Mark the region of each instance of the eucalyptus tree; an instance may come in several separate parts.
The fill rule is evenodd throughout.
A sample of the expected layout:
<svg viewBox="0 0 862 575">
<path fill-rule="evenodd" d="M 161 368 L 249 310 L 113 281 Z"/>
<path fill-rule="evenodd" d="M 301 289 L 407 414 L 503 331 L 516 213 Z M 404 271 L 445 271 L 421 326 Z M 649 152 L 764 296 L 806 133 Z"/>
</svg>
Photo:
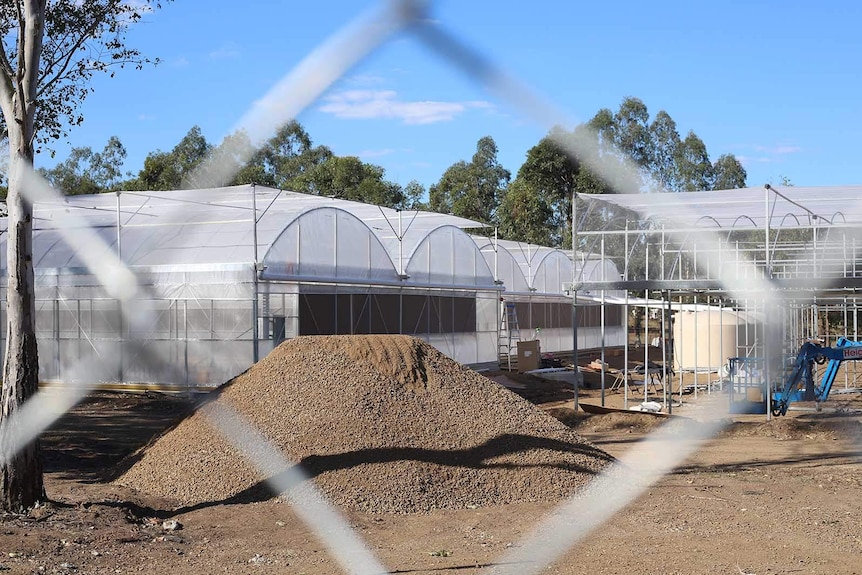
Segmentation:
<svg viewBox="0 0 862 575">
<path fill-rule="evenodd" d="M 119 68 L 130 67 L 138 68 L 151 61 L 126 43 L 126 32 L 149 11 L 161 6 L 157 0 L 89 0 L 81 2 L 54 0 L 5 0 L 0 6 L 0 107 L 3 133 L 7 136 L 9 151 L 7 254 L 7 312 L 6 343 L 0 415 L 4 443 L 0 452 L 0 507 L 7 511 L 19 511 L 30 507 L 45 497 L 39 446 L 35 441 L 14 452 L 9 449 L 10 439 L 21 431 L 7 424 L 10 418 L 38 389 L 38 356 L 35 327 L 35 298 L 32 241 L 33 210 L 25 192 L 28 177 L 33 168 L 35 150 L 66 134 L 69 128 L 85 121 L 78 107 L 91 90 L 91 79 L 98 73 L 114 74 Z"/>
</svg>

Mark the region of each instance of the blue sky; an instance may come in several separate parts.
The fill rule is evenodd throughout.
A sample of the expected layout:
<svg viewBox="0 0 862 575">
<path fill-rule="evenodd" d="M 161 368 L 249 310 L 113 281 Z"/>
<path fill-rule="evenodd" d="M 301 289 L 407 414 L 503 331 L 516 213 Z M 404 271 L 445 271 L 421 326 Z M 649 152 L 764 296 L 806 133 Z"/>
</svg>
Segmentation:
<svg viewBox="0 0 862 575">
<path fill-rule="evenodd" d="M 587 120 L 601 107 L 615 109 L 626 95 L 642 98 L 652 115 L 664 108 L 675 120 L 682 135 L 693 129 L 705 142 L 713 159 L 724 153 L 735 153 L 747 168 L 749 185 L 776 183 L 783 174 L 797 185 L 861 184 L 858 144 L 862 139 L 860 2 L 726 1 L 721 3 L 614 1 L 603 2 L 443 0 L 431 4 L 433 20 L 525 82 L 564 111 L 570 125 Z M 129 33 L 129 44 L 163 60 L 160 66 L 139 71 L 123 70 L 114 79 L 98 78 L 83 108 L 85 122 L 55 146 L 56 158 L 41 154 L 36 165 L 49 166 L 65 156 L 72 145 L 102 149 L 110 136 L 117 135 L 129 151 L 126 169 L 137 173 L 148 151 L 170 149 L 197 123 L 209 141 L 217 143 L 234 128 L 245 112 L 320 43 L 377 3 L 357 1 L 292 2 L 245 0 L 240 11 L 228 0 L 178 1 L 151 15 Z M 355 155 L 384 167 L 388 178 L 404 184 L 415 178 L 428 187 L 453 163 L 470 157 L 480 136 L 491 135 L 498 143 L 500 160 L 514 175 L 527 152 L 546 132 L 408 35 L 402 33 L 361 62 L 298 118 L 316 143 L 327 145 L 338 155 Z"/>
</svg>

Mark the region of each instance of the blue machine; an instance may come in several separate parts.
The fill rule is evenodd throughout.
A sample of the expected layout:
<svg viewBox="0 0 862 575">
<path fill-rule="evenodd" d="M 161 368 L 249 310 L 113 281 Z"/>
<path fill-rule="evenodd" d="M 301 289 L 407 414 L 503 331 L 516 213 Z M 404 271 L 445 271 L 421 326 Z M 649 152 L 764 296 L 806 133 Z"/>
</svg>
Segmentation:
<svg viewBox="0 0 862 575">
<path fill-rule="evenodd" d="M 804 343 L 799 351 L 795 362 L 781 390 L 772 394 L 772 414 L 776 416 L 785 415 L 792 401 L 809 401 L 824 402 L 828 397 L 842 361 L 862 359 L 862 342 L 855 342 L 842 337 L 836 343 L 835 347 L 823 347 L 811 342 Z M 813 380 L 813 364 L 821 365 L 829 361 L 818 386 Z"/>
</svg>

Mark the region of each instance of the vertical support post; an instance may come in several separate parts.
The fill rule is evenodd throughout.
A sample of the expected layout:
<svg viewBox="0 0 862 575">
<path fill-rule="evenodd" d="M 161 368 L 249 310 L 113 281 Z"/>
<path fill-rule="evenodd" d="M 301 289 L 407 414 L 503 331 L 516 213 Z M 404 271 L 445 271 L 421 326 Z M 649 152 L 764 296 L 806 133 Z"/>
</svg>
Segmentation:
<svg viewBox="0 0 862 575">
<path fill-rule="evenodd" d="M 711 296 L 708 291 L 706 297 L 707 331 L 707 379 L 707 391 L 708 395 L 711 395 L 711 382 L 712 354 L 713 350 L 712 343 L 712 324 L 711 319 L 712 315 L 711 302 Z"/>
<path fill-rule="evenodd" d="M 782 339 L 780 326 L 777 320 L 778 312 L 778 308 L 777 304 L 767 299 L 764 299 L 764 316 L 765 320 L 764 333 L 764 372 L 766 399 L 767 422 L 772 419 L 772 381 L 774 368 L 779 366 L 780 354 L 775 352 L 780 349 Z M 779 369 L 777 373 L 781 373 Z"/>
<path fill-rule="evenodd" d="M 663 328 L 662 326 L 663 334 L 662 347 L 664 371 L 663 376 L 663 392 L 665 397 L 668 413 L 672 413 L 672 377 L 669 373 L 668 366 L 668 342 L 674 339 L 667 336 L 672 335 L 672 328 L 671 316 L 671 293 L 668 289 L 666 292 L 666 310 L 663 303 L 662 316 Z M 670 329 L 671 334 L 667 334 Z"/>
<path fill-rule="evenodd" d="M 675 338 L 675 347 L 674 352 L 676 357 L 677 345 L 679 350 L 679 361 L 677 361 L 679 369 L 679 404 L 682 405 L 683 397 L 683 372 L 682 351 L 684 344 L 682 320 L 683 314 L 683 296 L 679 295 L 679 305 L 678 320 L 679 324 L 678 331 L 680 338 Z"/>
<path fill-rule="evenodd" d="M 253 225 L 253 289 L 252 312 L 252 333 L 253 341 L 252 345 L 253 361 L 256 364 L 259 360 L 259 328 L 258 307 L 259 273 L 257 225 L 258 223 L 256 199 L 256 189 L 255 184 L 251 184 L 253 215 L 252 219 Z M 188 342 L 186 342 L 186 349 L 188 346 Z"/>
<path fill-rule="evenodd" d="M 605 317 L 605 291 L 603 288 L 600 293 L 601 304 L 600 307 L 600 322 L 601 344 L 601 405 L 605 406 L 605 395 L 606 385 L 605 378 L 606 374 L 605 359 L 606 332 Z M 601 273 L 602 282 L 606 282 L 605 269 L 605 238 L 603 233 L 600 244 L 601 248 L 601 258 L 600 263 L 602 272 Z"/>
<path fill-rule="evenodd" d="M 117 255 L 118 259 L 122 261 L 122 246 L 121 229 L 122 224 L 121 219 L 121 192 L 116 190 L 116 233 L 117 251 Z"/>
<path fill-rule="evenodd" d="M 722 296 L 719 296 L 718 300 L 719 310 L 719 369 L 718 373 L 719 377 L 719 389 L 723 391 L 722 371 L 727 361 L 724 350 L 724 334 L 725 330 L 724 327 L 723 312 L 724 302 Z"/>
<path fill-rule="evenodd" d="M 769 198 L 771 187 L 767 184 L 764 191 L 765 211 L 764 227 L 765 231 L 765 243 L 764 247 L 765 251 L 765 277 L 771 278 L 772 274 L 770 259 L 770 221 Z"/>
<path fill-rule="evenodd" d="M 574 390 L 573 395 L 574 411 L 577 416 L 579 396 L 579 384 L 580 376 L 578 364 L 578 325 L 577 302 L 577 277 L 578 273 L 577 266 L 577 247 L 578 243 L 577 234 L 577 193 L 573 191 L 572 196 L 572 286 L 572 313 L 573 353 L 573 366 L 575 377 Z"/>
<path fill-rule="evenodd" d="M 122 301 L 117 299 L 119 328 L 118 349 L 119 366 L 118 371 L 118 381 L 122 384 L 124 377 L 123 363 L 124 359 L 124 319 L 122 305 Z M 116 191 L 116 230 L 117 252 L 118 260 L 122 261 L 121 224 L 121 206 L 120 191 Z"/>
<path fill-rule="evenodd" d="M 854 341 L 858 341 L 858 303 L 856 290 L 854 288 L 853 295 L 853 327 Z M 856 386 L 858 371 L 856 367 L 856 362 L 853 362 L 854 368 L 854 388 Z M 855 261 L 854 264 L 855 267 Z"/>
<path fill-rule="evenodd" d="M 184 360 L 185 386 L 188 387 L 190 383 L 189 349 L 188 324 L 188 300 L 183 299 L 183 309 L 184 331 L 183 339 L 184 341 Z"/>
<path fill-rule="evenodd" d="M 403 243 L 402 212 L 399 208 L 397 211 L 398 215 L 398 231 L 399 253 L 399 262 L 398 266 L 400 279 L 403 279 L 404 275 L 403 258 Z M 495 281 L 496 279 L 496 254 L 495 257 Z M 496 228 L 495 230 L 495 239 L 496 237 Z M 496 251 L 496 244 L 495 246 L 495 253 Z"/>
<path fill-rule="evenodd" d="M 697 341 L 697 321 L 698 311 L 697 307 L 700 302 L 700 298 L 698 293 L 694 291 L 694 398 L 697 399 L 697 384 L 700 383 L 698 376 L 698 373 L 700 369 L 700 362 L 697 357 L 700 350 Z"/>
<path fill-rule="evenodd" d="M 643 384 L 644 396 L 644 402 L 648 401 L 649 365 L 649 290 L 645 288 L 644 293 L 645 298 L 644 307 L 644 380 Z M 645 280 L 649 281 L 649 246 L 648 237 L 645 233 Z"/>
<path fill-rule="evenodd" d="M 625 291 L 624 316 L 625 331 L 624 342 L 623 384 L 624 390 L 624 408 L 628 410 L 628 400 L 629 374 L 628 372 L 629 360 L 629 292 L 627 288 Z"/>
<path fill-rule="evenodd" d="M 498 228 L 499 227 L 495 226 L 494 231 L 494 278 L 495 282 L 499 282 L 498 265 Z M 398 228 L 400 229 L 400 223 Z M 400 230 L 399 234 L 400 236 Z"/>
<path fill-rule="evenodd" d="M 58 380 L 63 381 L 59 378 L 60 368 L 60 346 L 61 342 L 60 337 L 60 301 L 56 296 L 52 303 L 52 335 L 55 345 L 53 357 L 56 376 Z M 55 275 L 55 282 L 57 282 L 59 278 Z"/>
<path fill-rule="evenodd" d="M 844 334 L 844 338 L 848 338 L 848 319 L 847 298 L 845 295 L 843 298 L 843 312 Z M 849 371 L 848 367 L 845 361 L 844 370 L 845 389 L 849 388 Z"/>
<path fill-rule="evenodd" d="M 660 333 L 659 342 L 661 346 L 662 366 L 662 402 L 665 408 L 668 408 L 667 379 L 667 363 L 666 344 L 667 340 L 666 321 L 664 302 L 666 291 L 659 291 L 661 302 L 661 306 L 660 311 L 661 315 L 660 324 Z"/>
<path fill-rule="evenodd" d="M 629 291 L 627 287 L 625 294 L 624 317 L 625 332 L 624 341 L 624 357 L 623 374 L 624 378 L 623 382 L 624 390 L 624 408 L 628 409 L 629 373 L 628 374 L 629 366 Z M 629 227 L 629 222 L 626 218 L 625 226 L 623 276 L 624 281 L 628 282 Z"/>
</svg>

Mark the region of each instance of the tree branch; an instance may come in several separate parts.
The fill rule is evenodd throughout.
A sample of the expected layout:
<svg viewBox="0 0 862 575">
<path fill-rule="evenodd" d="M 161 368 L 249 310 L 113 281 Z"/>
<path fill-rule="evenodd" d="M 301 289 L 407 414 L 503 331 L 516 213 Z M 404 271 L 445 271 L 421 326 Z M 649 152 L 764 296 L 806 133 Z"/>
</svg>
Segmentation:
<svg viewBox="0 0 862 575">
<path fill-rule="evenodd" d="M 21 73 L 24 66 L 24 37 L 26 33 L 26 23 L 24 15 L 22 13 L 22 0 L 16 0 L 16 8 L 18 19 L 18 23 L 19 31 L 17 37 L 17 69 L 12 71 L 14 75 L 13 82 L 13 88 L 16 89 L 19 102 L 19 106 L 23 110 L 24 101 L 23 87 L 21 81 Z M 15 117 L 11 118 L 13 122 L 20 121 L 20 118 Z M 15 112 L 14 100 L 13 102 L 13 117 Z"/>
<path fill-rule="evenodd" d="M 93 35 L 101 24 L 97 19 L 85 30 L 73 44 L 65 55 L 60 55 L 58 59 L 53 62 L 47 64 L 45 71 L 42 77 L 42 83 L 41 87 L 37 93 L 37 97 L 40 97 L 52 88 L 58 82 L 64 78 L 65 74 L 72 62 L 75 54 L 79 48 L 85 44 L 88 39 Z M 60 61 L 64 61 L 55 75 L 51 76 L 51 69 Z"/>
<path fill-rule="evenodd" d="M 12 100 L 14 89 L 14 79 L 15 75 L 6 52 L 6 45 L 2 43 L 2 48 L 0 48 L 0 107 L 7 122 L 12 121 Z"/>
<path fill-rule="evenodd" d="M 22 122 L 23 120 L 22 133 L 29 150 L 30 159 L 32 162 L 32 146 L 36 135 L 35 124 L 37 89 L 39 79 L 40 59 L 42 50 L 45 15 L 47 0 L 26 0 L 25 16 L 27 20 L 25 28 L 26 32 L 23 47 L 23 59 L 18 62 L 19 70 L 23 70 L 23 76 L 19 79 L 20 91 L 22 95 L 21 108 Z"/>
</svg>

